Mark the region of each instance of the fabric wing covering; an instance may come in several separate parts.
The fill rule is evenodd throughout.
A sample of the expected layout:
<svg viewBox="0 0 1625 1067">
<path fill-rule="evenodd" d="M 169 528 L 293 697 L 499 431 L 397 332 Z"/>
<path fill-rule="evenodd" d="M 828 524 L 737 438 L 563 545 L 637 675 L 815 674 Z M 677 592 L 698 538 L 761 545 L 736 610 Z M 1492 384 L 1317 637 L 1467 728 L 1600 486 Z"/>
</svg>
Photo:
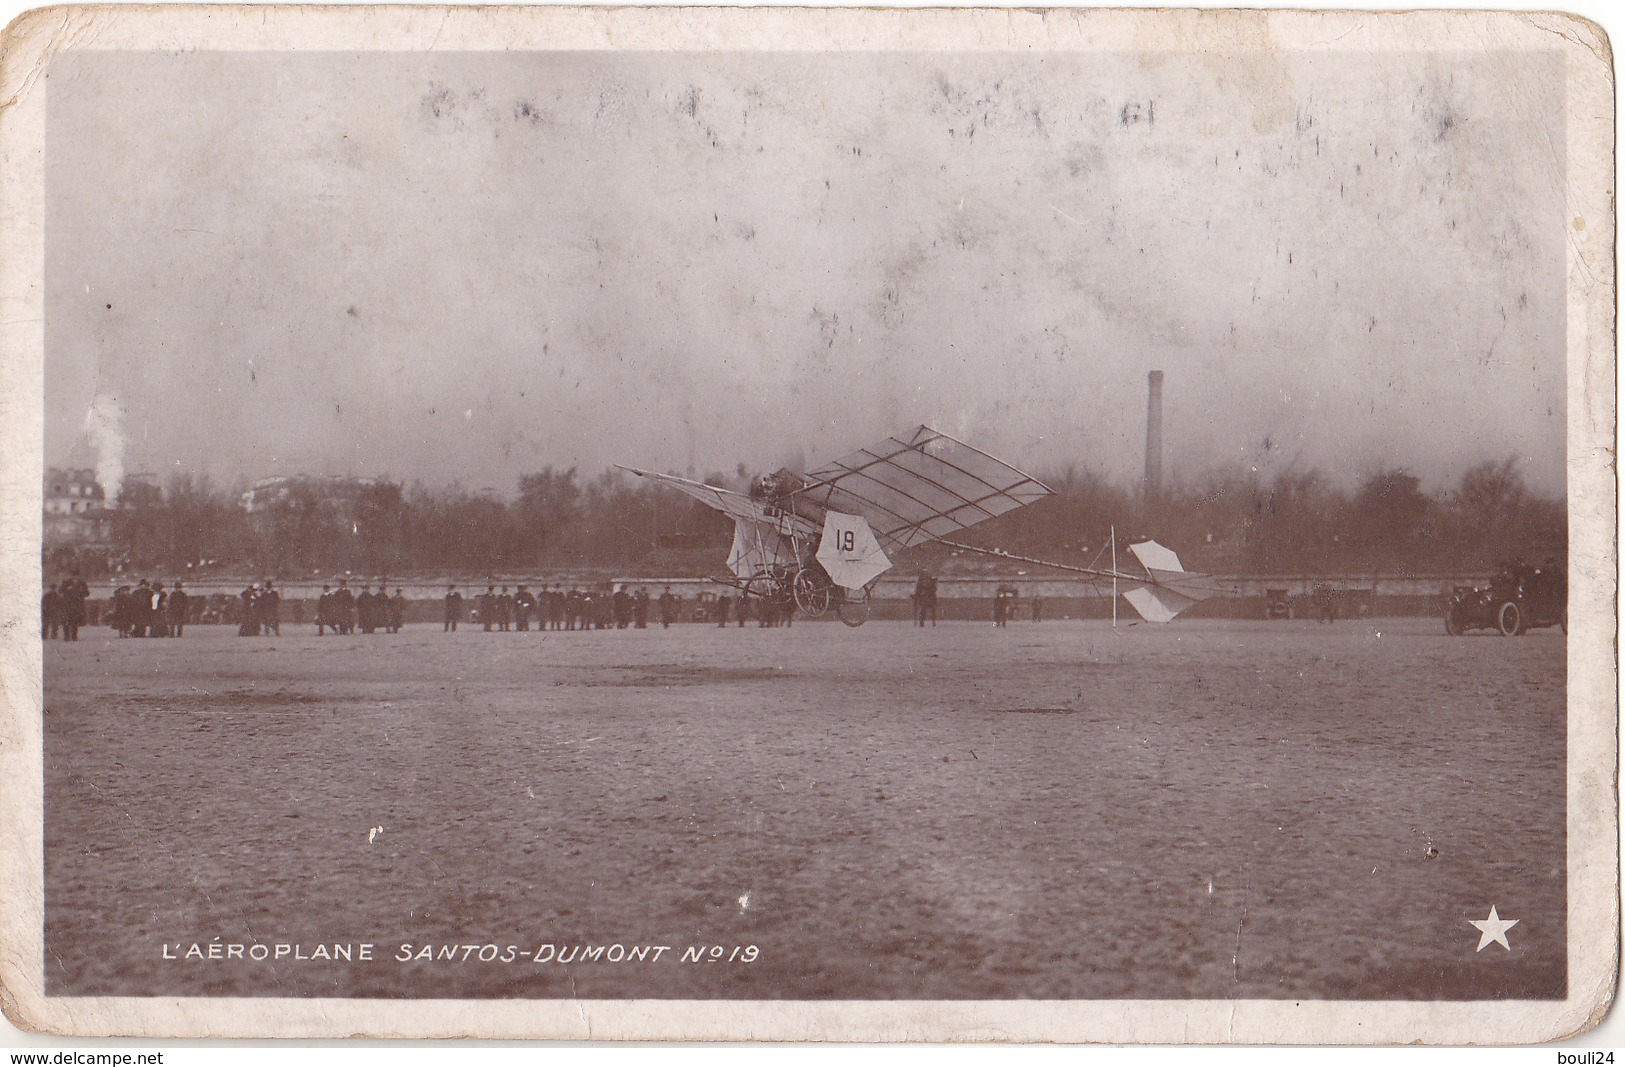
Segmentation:
<svg viewBox="0 0 1625 1067">
<path fill-rule="evenodd" d="M 766 521 L 753 521 L 736 517 L 733 543 L 727 562 L 732 573 L 738 578 L 748 580 L 768 574 L 773 567 L 783 567 L 793 572 L 799 564 L 791 540 L 780 533 L 773 523 Z"/>
<path fill-rule="evenodd" d="M 859 590 L 892 566 L 864 518 L 831 510 L 826 513 L 824 528 L 817 553 L 817 560 L 835 584 L 849 590 Z"/>
<path fill-rule="evenodd" d="M 922 426 L 818 468 L 806 476 L 807 487 L 797 494 L 828 509 L 865 517 L 881 547 L 890 551 L 946 537 L 982 521 L 1037 501 L 1053 492 L 1045 484 L 991 456 L 928 427 Z"/>
<path fill-rule="evenodd" d="M 753 522 L 764 517 L 760 506 L 743 494 L 674 475 L 656 473 L 635 468 L 620 467 L 640 477 L 650 478 L 687 495 L 739 521 Z"/>
<path fill-rule="evenodd" d="M 1197 602 L 1163 586 L 1146 585 L 1126 591 L 1123 595 L 1147 622 L 1162 623 L 1170 622 L 1181 612 Z"/>
<path fill-rule="evenodd" d="M 669 474 L 659 474 L 628 467 L 621 468 L 639 476 L 650 478 L 681 492 L 731 517 L 736 525 L 728 562 L 729 568 L 736 577 L 747 580 L 764 576 L 776 566 L 795 570 L 798 562 L 789 533 L 792 528 L 803 536 L 815 534 L 818 527 L 808 520 L 794 515 L 767 516 L 761 505 L 744 494 Z"/>
</svg>

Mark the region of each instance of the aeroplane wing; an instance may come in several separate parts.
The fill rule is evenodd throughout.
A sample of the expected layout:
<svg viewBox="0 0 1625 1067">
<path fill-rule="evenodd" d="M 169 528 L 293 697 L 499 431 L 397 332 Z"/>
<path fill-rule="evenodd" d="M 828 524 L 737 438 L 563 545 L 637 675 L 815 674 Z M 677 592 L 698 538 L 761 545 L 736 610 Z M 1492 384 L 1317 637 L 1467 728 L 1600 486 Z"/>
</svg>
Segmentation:
<svg viewBox="0 0 1625 1067">
<path fill-rule="evenodd" d="M 694 498 L 736 520 L 751 522 L 763 521 L 767 516 L 764 508 L 745 494 L 669 474 L 661 474 L 624 466 L 616 465 L 638 476 L 653 479 Z"/>
<path fill-rule="evenodd" d="M 732 518 L 735 525 L 735 535 L 728 559 L 728 567 L 737 577 L 746 578 L 760 574 L 774 565 L 795 567 L 797 556 L 789 535 L 792 529 L 801 536 L 815 535 L 819 527 L 804 517 L 769 509 L 745 494 L 673 475 L 655 473 L 624 466 L 620 468 L 642 477 L 651 478 L 683 493 Z"/>
<path fill-rule="evenodd" d="M 899 549 L 942 538 L 980 522 L 1037 501 L 1054 492 L 1043 483 L 993 457 L 924 425 L 861 450 L 809 473 L 796 496 L 831 511 L 864 516 L 884 550 Z"/>
</svg>

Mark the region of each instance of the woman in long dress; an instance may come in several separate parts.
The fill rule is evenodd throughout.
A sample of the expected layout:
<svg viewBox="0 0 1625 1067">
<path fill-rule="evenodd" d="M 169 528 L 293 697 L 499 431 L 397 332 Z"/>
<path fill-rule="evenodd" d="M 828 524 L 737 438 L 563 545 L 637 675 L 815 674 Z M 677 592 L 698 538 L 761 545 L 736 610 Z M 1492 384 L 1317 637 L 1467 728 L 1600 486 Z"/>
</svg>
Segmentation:
<svg viewBox="0 0 1625 1067">
<path fill-rule="evenodd" d="M 260 636 L 260 623 L 258 606 L 259 592 L 257 583 L 246 588 L 240 595 L 243 604 L 242 619 L 239 631 L 239 636 Z"/>
</svg>

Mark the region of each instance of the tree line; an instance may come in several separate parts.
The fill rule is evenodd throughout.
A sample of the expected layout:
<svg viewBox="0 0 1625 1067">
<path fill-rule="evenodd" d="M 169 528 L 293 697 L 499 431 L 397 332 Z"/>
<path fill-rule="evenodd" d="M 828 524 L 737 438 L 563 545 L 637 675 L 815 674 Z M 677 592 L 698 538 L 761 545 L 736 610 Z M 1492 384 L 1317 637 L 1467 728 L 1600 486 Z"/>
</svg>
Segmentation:
<svg viewBox="0 0 1625 1067">
<path fill-rule="evenodd" d="M 264 574 L 291 577 L 349 572 L 366 575 L 523 574 L 568 570 L 607 570 L 673 577 L 710 575 L 720 569 L 732 531 L 730 520 L 670 488 L 614 469 L 588 478 L 575 469 L 546 468 L 521 477 L 511 498 L 464 488 L 378 480 L 342 500 L 309 486 L 295 486 L 286 500 L 253 514 L 242 509 L 237 492 L 183 473 L 164 486 L 131 485 L 111 515 L 112 544 L 91 549 L 48 548 L 46 565 L 100 575 L 121 569 L 174 573 Z M 1105 564 L 1114 527 L 1119 547 L 1149 537 L 1177 550 L 1189 568 L 1224 574 L 1461 573 L 1492 570 L 1504 559 L 1542 560 L 1566 554 L 1566 503 L 1531 491 L 1510 458 L 1474 465 L 1448 491 L 1424 492 L 1418 478 L 1398 468 L 1373 471 L 1350 490 L 1315 469 L 1263 475 L 1247 469 L 1220 472 L 1165 489 L 1152 498 L 1079 467 L 1039 476 L 1055 490 L 1055 497 L 979 525 L 961 537 L 968 544 L 1079 565 Z M 893 562 L 950 572 L 986 566 L 985 558 L 930 545 Z M 706 482 L 743 490 L 751 475 L 742 464 L 733 474 L 711 473 Z"/>
<path fill-rule="evenodd" d="M 1567 501 L 1532 492 L 1518 472 L 1516 458 L 1474 464 L 1450 490 L 1427 493 L 1416 476 L 1396 467 L 1365 475 L 1351 492 L 1318 470 L 1286 470 L 1266 477 L 1248 469 L 1219 472 L 1149 499 L 1111 484 L 1086 471 L 1067 470 L 1047 484 L 1058 491 L 1056 500 L 991 521 L 982 535 L 1036 550 L 1023 553 L 1043 557 L 1041 549 L 1071 554 L 1059 562 L 1098 561 L 1115 525 L 1118 546 L 1151 537 L 1176 550 L 1189 569 L 1226 574 L 1461 574 L 1495 570 L 1503 560 L 1567 557 Z"/>
</svg>

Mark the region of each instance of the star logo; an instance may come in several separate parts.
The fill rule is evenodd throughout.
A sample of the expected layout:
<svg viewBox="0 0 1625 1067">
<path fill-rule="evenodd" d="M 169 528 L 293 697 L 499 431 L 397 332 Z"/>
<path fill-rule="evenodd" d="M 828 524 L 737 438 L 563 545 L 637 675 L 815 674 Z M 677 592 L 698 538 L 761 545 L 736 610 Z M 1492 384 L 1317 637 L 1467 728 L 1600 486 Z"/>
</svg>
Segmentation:
<svg viewBox="0 0 1625 1067">
<path fill-rule="evenodd" d="M 1499 917 L 1495 906 L 1492 905 L 1487 920 L 1469 920 L 1470 924 L 1479 929 L 1482 934 L 1476 951 L 1481 951 L 1491 943 L 1498 943 L 1510 952 L 1510 947 L 1505 932 L 1518 923 L 1517 919 L 1504 920 Z"/>
</svg>

